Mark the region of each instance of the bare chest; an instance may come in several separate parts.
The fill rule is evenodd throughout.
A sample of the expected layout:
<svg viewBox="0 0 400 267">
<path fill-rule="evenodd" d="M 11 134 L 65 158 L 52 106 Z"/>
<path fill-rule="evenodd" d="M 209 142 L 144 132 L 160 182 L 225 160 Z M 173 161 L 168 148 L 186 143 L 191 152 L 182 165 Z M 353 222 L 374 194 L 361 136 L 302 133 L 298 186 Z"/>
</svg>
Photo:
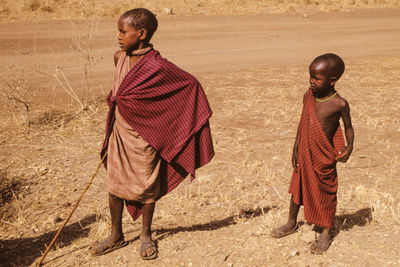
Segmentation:
<svg viewBox="0 0 400 267">
<path fill-rule="evenodd" d="M 329 141 L 332 142 L 333 138 L 333 136 L 335 133 L 339 124 L 339 120 L 341 115 L 340 111 L 337 107 L 333 102 L 329 101 L 330 102 L 319 103 L 321 102 L 316 102 L 315 104 L 315 108 L 316 116 L 321 126 L 321 127 Z"/>
</svg>

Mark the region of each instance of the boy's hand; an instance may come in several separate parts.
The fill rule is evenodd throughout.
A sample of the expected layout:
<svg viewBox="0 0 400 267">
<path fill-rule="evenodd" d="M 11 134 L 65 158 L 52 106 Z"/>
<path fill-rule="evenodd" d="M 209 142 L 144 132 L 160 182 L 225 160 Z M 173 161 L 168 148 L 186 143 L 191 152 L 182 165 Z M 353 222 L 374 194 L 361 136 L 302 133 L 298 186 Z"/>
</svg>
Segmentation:
<svg viewBox="0 0 400 267">
<path fill-rule="evenodd" d="M 299 164 L 298 163 L 298 152 L 294 150 L 292 156 L 292 165 L 295 172 L 297 172 Z"/>
<path fill-rule="evenodd" d="M 339 150 L 338 154 L 335 159 L 340 162 L 341 162 L 345 163 L 349 158 L 351 154 L 352 150 L 351 148 L 347 147 L 343 148 L 340 152 Z"/>
</svg>

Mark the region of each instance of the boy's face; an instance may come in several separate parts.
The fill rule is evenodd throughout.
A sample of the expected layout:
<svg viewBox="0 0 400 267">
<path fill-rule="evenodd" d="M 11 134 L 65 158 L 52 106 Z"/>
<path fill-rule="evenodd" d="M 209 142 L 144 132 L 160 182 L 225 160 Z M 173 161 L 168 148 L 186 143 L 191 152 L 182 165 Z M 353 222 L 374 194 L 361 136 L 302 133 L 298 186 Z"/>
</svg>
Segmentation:
<svg viewBox="0 0 400 267">
<path fill-rule="evenodd" d="M 118 28 L 119 32 L 118 39 L 121 50 L 130 52 L 141 48 L 144 37 L 143 30 L 138 30 L 129 23 L 130 22 L 129 18 L 127 18 L 121 17 L 118 21 Z"/>
<path fill-rule="evenodd" d="M 334 82 L 331 77 L 328 73 L 327 68 L 327 66 L 325 62 L 314 62 L 310 65 L 309 69 L 310 77 L 310 87 L 313 93 L 316 94 L 323 92 L 325 92 L 332 89 Z"/>
</svg>

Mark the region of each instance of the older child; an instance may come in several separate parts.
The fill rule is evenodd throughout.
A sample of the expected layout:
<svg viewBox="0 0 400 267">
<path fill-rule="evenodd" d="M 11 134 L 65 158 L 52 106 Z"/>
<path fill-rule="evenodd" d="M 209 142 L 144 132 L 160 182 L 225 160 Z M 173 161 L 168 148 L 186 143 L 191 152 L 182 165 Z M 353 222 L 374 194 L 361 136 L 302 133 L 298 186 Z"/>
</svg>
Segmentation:
<svg viewBox="0 0 400 267">
<path fill-rule="evenodd" d="M 147 9 L 138 8 L 126 12 L 118 19 L 119 41 L 120 50 L 115 53 L 114 60 L 116 67 L 114 78 L 114 86 L 108 97 L 109 110 L 106 129 L 106 136 L 101 154 L 108 153 L 105 163 L 107 171 L 107 179 L 112 228 L 110 236 L 94 244 L 90 251 L 95 255 L 101 255 L 125 245 L 121 222 L 124 201 L 131 216 L 135 221 L 143 212 L 143 227 L 140 235 L 141 243 L 140 254 L 143 259 L 153 259 L 157 257 L 158 250 L 151 236 L 151 225 L 156 201 L 174 188 L 189 174 L 194 178 L 195 169 L 207 164 L 214 154 L 208 120 L 211 115 L 211 110 L 201 85 L 194 77 L 160 56 L 159 52 L 153 49 L 150 40 L 158 25 L 156 17 Z"/>
<path fill-rule="evenodd" d="M 292 163 L 294 170 L 289 190 L 292 195 L 290 205 L 288 223 L 272 230 L 271 237 L 278 238 L 294 233 L 297 229 L 297 217 L 300 205 L 304 205 L 304 215 L 306 221 L 322 228 L 322 232 L 311 246 L 311 252 L 320 254 L 327 250 L 333 240 L 330 231 L 333 226 L 337 201 L 336 193 L 338 186 L 336 167 L 336 161 L 346 162 L 350 156 L 353 148 L 354 133 L 350 116 L 350 109 L 347 101 L 338 94 L 335 89 L 335 84 L 344 72 L 345 66 L 343 60 L 335 54 L 324 54 L 314 59 L 309 67 L 310 77 L 310 87 L 304 96 L 302 113 L 293 150 Z M 347 146 L 345 144 L 339 121 L 341 117 L 344 123 Z"/>
</svg>

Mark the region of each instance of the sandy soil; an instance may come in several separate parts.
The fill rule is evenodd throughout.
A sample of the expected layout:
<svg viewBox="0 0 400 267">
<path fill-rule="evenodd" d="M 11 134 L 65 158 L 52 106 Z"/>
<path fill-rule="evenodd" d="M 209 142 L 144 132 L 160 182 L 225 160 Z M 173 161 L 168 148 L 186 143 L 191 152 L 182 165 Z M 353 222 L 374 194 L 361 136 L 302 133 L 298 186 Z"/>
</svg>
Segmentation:
<svg viewBox="0 0 400 267">
<path fill-rule="evenodd" d="M 197 178 L 192 184 L 186 181 L 158 203 L 154 220 L 154 235 L 160 250 L 159 258 L 150 262 L 143 262 L 138 254 L 141 220 L 134 222 L 124 213 L 124 228 L 128 246 L 100 257 L 89 257 L 88 248 L 92 242 L 107 236 L 110 221 L 105 186 L 105 172 L 103 168 L 45 261 L 47 266 L 202 266 L 399 266 L 400 204 L 399 154 L 400 150 L 399 90 L 400 60 L 400 9 L 381 9 L 325 13 L 190 17 L 178 16 L 160 17 L 160 26 L 153 43 L 168 59 L 194 74 L 203 84 L 214 112 L 211 122 L 215 147 L 217 154 L 212 163 L 198 171 Z M 111 85 L 113 69 L 112 55 L 117 48 L 115 20 L 105 19 L 96 21 L 51 21 L 0 23 L 0 75 L 29 106 L 29 126 L 22 124 L 26 114 L 23 106 L 1 96 L 0 149 L 1 201 L 0 218 L 0 266 L 27 266 L 40 256 L 68 214 L 95 169 L 103 136 L 107 109 L 104 99 Z M 324 256 L 310 255 L 309 246 L 315 235 L 313 227 L 304 223 L 301 212 L 299 231 L 278 241 L 267 236 L 273 227 L 286 220 L 289 198 L 287 191 L 291 174 L 290 157 L 304 92 L 308 87 L 308 64 L 315 56 L 327 52 L 334 52 L 342 56 L 346 64 L 346 72 L 337 85 L 338 92 L 350 102 L 356 135 L 355 150 L 349 162 L 339 166 L 339 191 L 334 243 Z M 56 75 L 67 89 L 69 83 L 82 103 L 82 109 L 50 75 Z M 90 80 L 88 87 L 82 87 L 83 77 Z M 91 77 L 83 72 L 92 66 Z M 90 61 L 85 61 L 85 55 L 89 55 Z"/>
</svg>

